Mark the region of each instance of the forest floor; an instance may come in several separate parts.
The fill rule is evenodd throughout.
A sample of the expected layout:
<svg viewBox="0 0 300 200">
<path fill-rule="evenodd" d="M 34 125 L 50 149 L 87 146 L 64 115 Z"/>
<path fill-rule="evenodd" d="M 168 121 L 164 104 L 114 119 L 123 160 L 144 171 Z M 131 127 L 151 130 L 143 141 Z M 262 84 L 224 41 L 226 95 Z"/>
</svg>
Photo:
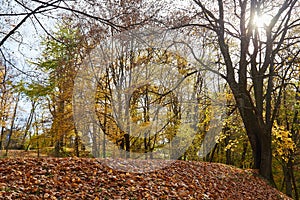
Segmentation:
<svg viewBox="0 0 300 200">
<path fill-rule="evenodd" d="M 0 199 L 28 199 L 32 200 L 37 199 L 90 199 L 94 200 L 103 199 L 197 199 L 232 199 L 230 200 L 239 199 L 268 199 L 272 200 L 289 198 L 267 184 L 258 174 L 251 170 L 242 170 L 234 167 L 221 164 L 201 162 L 173 161 L 153 160 L 155 161 L 135 160 L 79 158 L 74 157 L 70 158 L 58 158 L 46 157 L 36 158 L 17 152 L 7 157 L 9 158 L 0 158 Z M 126 166 L 131 166 L 130 171 L 126 170 Z M 143 172 L 139 171 L 141 168 Z"/>
</svg>

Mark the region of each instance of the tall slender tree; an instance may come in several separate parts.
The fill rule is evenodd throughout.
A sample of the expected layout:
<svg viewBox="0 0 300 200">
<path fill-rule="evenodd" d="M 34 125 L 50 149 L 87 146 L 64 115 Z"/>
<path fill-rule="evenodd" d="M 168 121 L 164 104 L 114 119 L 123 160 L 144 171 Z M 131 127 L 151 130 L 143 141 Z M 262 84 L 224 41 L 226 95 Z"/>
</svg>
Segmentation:
<svg viewBox="0 0 300 200">
<path fill-rule="evenodd" d="M 50 111 L 53 117 L 53 121 L 51 130 L 54 140 L 55 155 L 59 156 L 63 150 L 67 139 L 70 139 L 71 134 L 75 136 L 75 152 L 78 157 L 79 153 L 78 147 L 79 143 L 79 134 L 75 127 L 72 108 L 72 98 L 75 78 L 78 70 L 83 58 L 91 49 L 91 47 L 95 43 L 89 43 L 81 31 L 72 20 L 69 16 L 65 16 L 58 28 L 57 32 L 53 33 L 54 37 L 48 37 L 42 42 L 45 47 L 42 59 L 37 63 L 40 68 L 49 74 L 48 83 L 49 87 L 52 88 L 49 95 L 51 99 Z"/>
</svg>

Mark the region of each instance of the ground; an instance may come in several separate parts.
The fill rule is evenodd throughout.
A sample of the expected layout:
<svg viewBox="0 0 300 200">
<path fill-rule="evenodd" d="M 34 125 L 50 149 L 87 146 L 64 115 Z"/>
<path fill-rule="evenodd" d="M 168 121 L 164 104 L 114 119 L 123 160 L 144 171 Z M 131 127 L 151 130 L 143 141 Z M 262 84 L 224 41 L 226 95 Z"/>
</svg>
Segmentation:
<svg viewBox="0 0 300 200">
<path fill-rule="evenodd" d="M 4 158 L 0 159 L 0 199 L 73 199 L 163 199 L 240 199 L 290 199 L 267 184 L 267 182 L 260 178 L 258 174 L 251 170 L 242 170 L 234 167 L 221 164 L 202 162 L 171 161 L 155 160 L 157 161 L 110 159 L 78 158 L 53 158 L 45 157 L 39 158 L 14 156 L 13 158 Z M 165 166 L 158 170 L 154 170 L 157 166 Z M 129 173 L 128 166 L 131 166 Z M 118 170 L 114 170 L 117 166 Z"/>
</svg>

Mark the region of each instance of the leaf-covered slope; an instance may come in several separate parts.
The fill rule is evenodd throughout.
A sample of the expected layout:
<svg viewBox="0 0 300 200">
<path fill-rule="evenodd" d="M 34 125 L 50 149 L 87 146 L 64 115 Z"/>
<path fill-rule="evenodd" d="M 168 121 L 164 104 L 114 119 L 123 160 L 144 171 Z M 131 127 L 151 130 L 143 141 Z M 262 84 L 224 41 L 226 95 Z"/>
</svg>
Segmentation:
<svg viewBox="0 0 300 200">
<path fill-rule="evenodd" d="M 270 199 L 274 200 L 279 199 L 289 199 L 286 197 L 250 171 L 246 171 L 220 164 L 197 162 L 192 162 L 176 161 L 169 166 L 163 169 L 147 173 L 133 173 L 116 171 L 110 168 L 105 164 L 105 160 L 100 160 L 84 158 L 19 158 L 0 159 L 0 195 L 1 199 L 95 199 Z M 125 161 L 119 160 L 114 160 L 115 164 Z M 166 161 L 157 161 L 157 165 Z M 141 161 L 131 160 L 130 162 L 143 162 Z"/>
</svg>

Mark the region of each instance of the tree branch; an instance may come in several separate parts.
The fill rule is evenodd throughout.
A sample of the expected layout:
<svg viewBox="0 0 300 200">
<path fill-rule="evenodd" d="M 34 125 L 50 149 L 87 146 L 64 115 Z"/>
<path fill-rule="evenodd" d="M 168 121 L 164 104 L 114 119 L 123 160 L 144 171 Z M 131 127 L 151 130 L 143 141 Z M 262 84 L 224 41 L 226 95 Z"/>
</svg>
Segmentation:
<svg viewBox="0 0 300 200">
<path fill-rule="evenodd" d="M 7 39 L 12 35 L 20 28 L 22 24 L 24 24 L 26 20 L 34 14 L 38 12 L 37 11 L 48 6 L 49 5 L 55 4 L 56 3 L 60 1 L 61 0 L 58 0 L 52 3 L 47 3 L 47 5 L 41 5 L 36 8 L 31 12 L 26 15 L 10 32 L 6 35 L 5 36 L 0 42 L 0 47 L 4 44 Z"/>
</svg>

